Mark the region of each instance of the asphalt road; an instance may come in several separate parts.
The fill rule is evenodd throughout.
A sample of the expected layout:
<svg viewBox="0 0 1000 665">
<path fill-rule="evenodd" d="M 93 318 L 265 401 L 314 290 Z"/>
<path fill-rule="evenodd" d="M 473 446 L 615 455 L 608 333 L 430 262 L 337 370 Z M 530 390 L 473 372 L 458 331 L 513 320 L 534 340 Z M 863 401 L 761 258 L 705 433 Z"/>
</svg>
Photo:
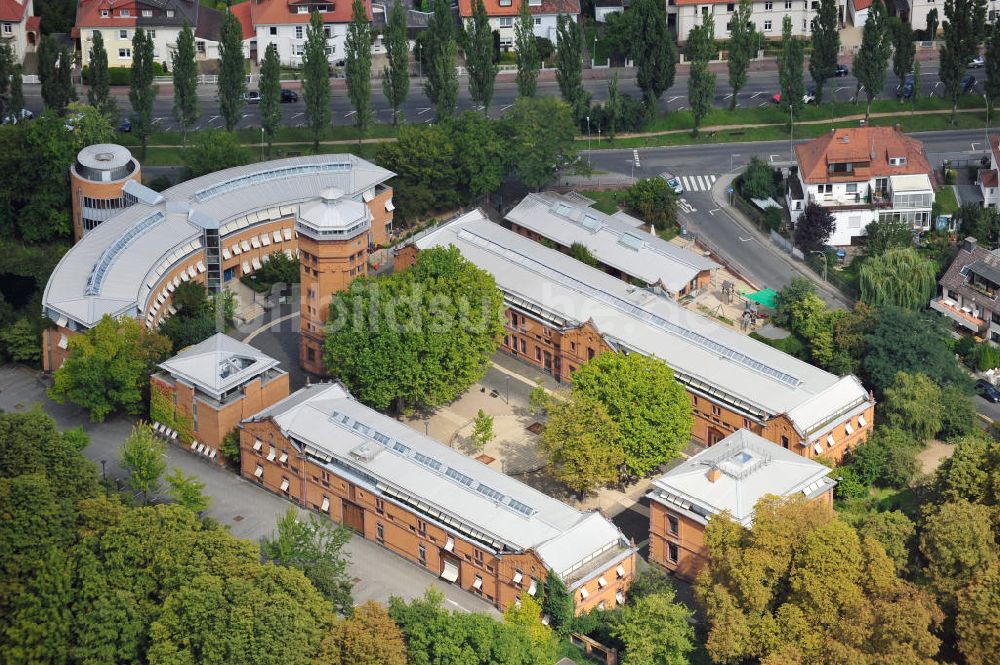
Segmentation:
<svg viewBox="0 0 1000 665">
<path fill-rule="evenodd" d="M 780 89 L 776 70 L 750 71 L 747 84 L 737 97 L 739 109 L 771 105 L 770 97 Z M 410 123 L 432 122 L 434 113 L 422 89 L 422 80 L 413 78 L 410 94 L 404 106 L 406 121 Z M 199 97 L 202 113 L 194 129 L 223 127 L 215 86 L 200 86 Z M 353 110 L 342 81 L 334 80 L 331 91 L 331 122 L 336 125 L 348 125 L 352 123 Z M 497 79 L 490 115 L 498 118 L 517 99 L 517 90 L 512 75 L 504 74 Z M 661 111 L 682 110 L 687 107 L 687 74 L 678 74 L 673 85 L 661 98 L 658 105 Z M 159 128 L 166 130 L 178 128 L 171 114 L 173 96 L 166 86 L 155 102 L 153 114 Z M 825 100 L 849 101 L 854 95 L 858 83 L 853 76 L 831 79 L 826 86 Z M 923 62 L 922 95 L 941 95 L 936 61 Z M 391 110 L 382 92 L 380 81 L 373 81 L 372 96 L 377 121 L 387 123 L 391 121 Z M 282 105 L 284 124 L 288 126 L 305 126 L 305 104 L 301 101 Z M 725 71 L 717 73 L 715 106 L 727 107 L 731 94 Z M 584 86 L 596 102 L 607 98 L 607 79 L 584 79 Z M 260 111 L 257 105 L 246 105 L 238 128 L 260 128 Z M 633 70 L 623 70 L 619 82 L 619 90 L 634 97 L 640 96 Z M 25 85 L 26 106 L 34 112 L 41 111 L 40 85 Z M 459 77 L 459 111 L 480 109 L 472 103 L 468 92 L 467 77 Z M 538 84 L 538 95 L 557 96 L 559 91 L 551 73 L 545 73 Z M 880 98 L 893 98 L 899 82 L 891 72 L 887 77 L 885 88 Z M 122 112 L 130 110 L 126 88 L 117 88 L 112 91 Z M 981 81 L 984 76 L 981 70 L 970 70 Z M 297 89 L 298 82 L 287 82 L 288 87 Z"/>
</svg>

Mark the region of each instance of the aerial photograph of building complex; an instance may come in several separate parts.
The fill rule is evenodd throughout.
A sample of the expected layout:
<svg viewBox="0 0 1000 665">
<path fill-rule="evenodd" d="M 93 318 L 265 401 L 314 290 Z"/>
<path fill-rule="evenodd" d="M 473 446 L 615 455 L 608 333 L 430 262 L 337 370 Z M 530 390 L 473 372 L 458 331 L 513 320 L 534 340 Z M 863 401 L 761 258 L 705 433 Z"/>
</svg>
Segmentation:
<svg viewBox="0 0 1000 665">
<path fill-rule="evenodd" d="M 986 0 L 855 0 L 696 2 L 692 0 L 0 0 L 0 663 L 25 665 L 985 665 L 1000 662 L 1000 135 L 990 124 L 1000 92 L 1000 8 Z"/>
</svg>

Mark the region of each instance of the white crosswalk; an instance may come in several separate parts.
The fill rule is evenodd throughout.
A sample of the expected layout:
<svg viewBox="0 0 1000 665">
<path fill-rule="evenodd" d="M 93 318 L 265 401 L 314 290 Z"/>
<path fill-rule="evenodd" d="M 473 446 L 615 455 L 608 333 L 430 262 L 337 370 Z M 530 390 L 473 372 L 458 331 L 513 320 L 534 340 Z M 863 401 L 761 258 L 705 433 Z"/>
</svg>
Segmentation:
<svg viewBox="0 0 1000 665">
<path fill-rule="evenodd" d="M 717 179 L 718 175 L 710 175 L 678 176 L 681 182 L 684 191 L 707 191 L 711 189 L 712 185 Z"/>
</svg>

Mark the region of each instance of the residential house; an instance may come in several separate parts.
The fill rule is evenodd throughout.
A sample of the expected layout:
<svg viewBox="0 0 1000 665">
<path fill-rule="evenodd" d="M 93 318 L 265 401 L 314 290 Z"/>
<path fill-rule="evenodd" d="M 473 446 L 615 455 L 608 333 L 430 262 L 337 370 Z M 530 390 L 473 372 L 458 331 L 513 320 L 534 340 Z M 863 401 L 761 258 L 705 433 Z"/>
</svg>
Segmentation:
<svg viewBox="0 0 1000 665">
<path fill-rule="evenodd" d="M 939 282 L 941 293 L 930 302 L 930 307 L 946 316 L 961 328 L 996 343 L 1000 343 L 1000 303 L 997 298 L 1000 291 L 1000 251 L 978 247 L 976 238 L 966 237 L 955 258 Z"/>
<path fill-rule="evenodd" d="M 195 34 L 196 60 L 216 60 L 220 59 L 219 46 L 221 35 L 221 27 L 225 12 L 209 7 L 203 6 L 199 8 Z M 256 35 L 251 16 L 252 2 L 242 2 L 231 6 L 229 10 L 237 19 L 241 26 L 244 57 L 248 59 L 256 59 Z"/>
<path fill-rule="evenodd" d="M 220 332 L 188 348 L 158 365 L 160 370 L 150 377 L 151 414 L 155 427 L 179 432 L 177 437 L 168 438 L 197 454 L 221 464 L 223 460 L 219 450 L 224 438 L 235 430 L 241 421 L 287 397 L 289 393 L 289 377 L 276 360 L 253 347 Z"/>
<path fill-rule="evenodd" d="M 553 44 L 557 44 L 557 19 L 559 15 L 566 15 L 576 22 L 581 12 L 580 0 L 527 0 L 533 20 L 535 37 L 548 38 Z M 521 0 L 483 0 L 491 27 L 499 36 L 501 49 L 510 49 L 514 47 L 514 25 L 519 14 Z M 463 22 L 472 18 L 473 0 L 458 0 L 459 12 Z"/>
<path fill-rule="evenodd" d="M 678 247 L 643 229 L 643 223 L 620 211 L 612 216 L 592 208 L 593 201 L 577 194 L 561 195 L 552 191 L 528 195 L 506 215 L 505 220 L 513 231 L 537 241 L 553 243 L 559 251 L 567 253 L 573 245 L 584 245 L 602 270 L 623 280 L 648 286 L 668 297 L 676 299 L 702 291 L 709 286 L 713 272 L 720 265 L 700 255 Z"/>
<path fill-rule="evenodd" d="M 818 0 L 755 0 L 752 4 L 752 20 L 758 32 L 768 39 L 781 39 L 783 20 L 787 14 L 792 18 L 792 36 L 808 38 L 811 34 L 810 25 L 817 13 L 819 5 Z M 667 9 L 668 25 L 676 25 L 677 40 L 682 43 L 687 41 L 687 36 L 692 28 L 702 24 L 705 15 L 711 14 L 713 19 L 716 39 L 724 40 L 730 38 L 730 26 L 732 15 L 738 6 L 738 2 L 725 0 L 668 0 Z M 844 24 L 845 10 L 845 0 L 838 0 L 838 12 L 841 26 Z"/>
<path fill-rule="evenodd" d="M 332 63 L 345 59 L 345 44 L 347 28 L 352 16 L 352 3 L 344 0 L 335 1 L 309 0 L 248 0 L 252 22 L 256 33 L 256 62 L 262 62 L 267 46 L 272 43 L 276 45 L 280 61 L 283 65 L 301 66 L 308 24 L 313 11 L 318 11 L 322 17 L 327 41 L 327 58 Z M 365 5 L 369 20 L 373 17 L 371 0 L 366 0 Z"/>
<path fill-rule="evenodd" d="M 707 561 L 708 554 L 704 534 L 709 519 L 724 512 L 744 527 L 752 527 L 755 508 L 759 500 L 766 495 L 785 497 L 801 495 L 832 510 L 832 495 L 836 482 L 829 477 L 830 469 L 822 464 L 802 457 L 742 428 L 714 446 L 697 453 L 654 481 L 648 494 L 650 523 L 649 560 L 665 568 L 684 580 L 692 581 Z"/>
<path fill-rule="evenodd" d="M 1000 134 L 993 134 L 989 136 L 990 158 L 990 164 L 988 169 L 981 169 L 978 174 L 978 182 L 983 199 L 983 205 L 986 207 L 996 207 L 1000 201 L 1000 183 L 998 177 L 998 164 L 1000 164 L 998 157 L 1000 153 Z"/>
<path fill-rule="evenodd" d="M 935 195 L 931 180 L 932 172 L 920 141 L 905 134 L 897 127 L 866 127 L 835 129 L 807 143 L 795 146 L 798 169 L 790 178 L 799 180 L 797 184 L 788 188 L 787 198 L 792 224 L 796 223 L 809 203 L 825 207 L 833 216 L 837 225 L 827 244 L 835 246 L 851 245 L 863 239 L 867 225 L 877 219 L 893 219 L 905 221 L 917 232 L 931 229 L 931 211 Z"/>
<path fill-rule="evenodd" d="M 82 56 L 82 65 L 88 66 L 94 33 L 100 32 L 108 55 L 108 67 L 130 67 L 132 60 L 132 41 L 136 29 L 141 28 L 153 37 L 154 49 L 154 59 L 170 68 L 177 38 L 184 24 L 194 27 L 198 21 L 199 3 L 195 0 L 81 0 L 77 8 L 76 22 L 72 32 Z"/>
<path fill-rule="evenodd" d="M 7 44 L 13 52 L 15 62 L 22 63 L 27 53 L 35 51 L 41 38 L 40 23 L 40 17 L 33 15 L 33 0 L 0 0 L 0 44 Z"/>
<path fill-rule="evenodd" d="M 315 383 L 242 422 L 240 435 L 242 476 L 293 502 L 326 515 L 415 564 L 504 610 L 530 595 L 540 600 L 549 570 L 562 579 L 573 597 L 577 613 L 621 605 L 637 569 L 636 548 L 611 521 L 598 512 L 581 512 L 356 401 L 340 383 Z"/>
<path fill-rule="evenodd" d="M 639 353 L 663 359 L 690 396 L 693 421 L 692 438 L 712 446 L 739 429 L 747 429 L 804 457 L 826 456 L 836 460 L 867 438 L 873 423 L 874 401 L 855 376 L 837 377 L 738 332 L 647 289 L 640 288 L 493 223 L 477 209 L 435 229 L 397 251 L 396 268 L 411 266 L 422 248 L 455 246 L 466 259 L 493 276 L 507 307 L 501 350 L 563 381 L 571 381 L 574 370 L 602 352 Z"/>
<path fill-rule="evenodd" d="M 595 20 L 600 23 L 606 22 L 609 15 L 615 13 L 623 13 L 630 3 L 629 0 L 595 0 L 594 4 Z"/>
</svg>

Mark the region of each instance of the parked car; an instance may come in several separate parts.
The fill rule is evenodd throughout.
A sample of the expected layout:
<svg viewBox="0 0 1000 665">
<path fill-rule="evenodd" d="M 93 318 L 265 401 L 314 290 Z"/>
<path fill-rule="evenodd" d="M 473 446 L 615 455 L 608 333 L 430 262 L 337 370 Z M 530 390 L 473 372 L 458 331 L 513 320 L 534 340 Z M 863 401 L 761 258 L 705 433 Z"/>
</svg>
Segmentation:
<svg viewBox="0 0 1000 665">
<path fill-rule="evenodd" d="M 260 101 L 260 93 L 257 91 L 247 91 L 244 96 L 245 102 L 249 104 L 258 104 Z"/>
<path fill-rule="evenodd" d="M 298 94 L 294 91 L 287 89 L 281 89 L 281 94 L 280 99 L 281 103 L 292 103 L 297 102 L 299 98 Z"/>
<path fill-rule="evenodd" d="M 983 379 L 978 379 L 975 384 L 975 392 L 986 400 L 992 403 L 1000 403 L 1000 390 L 989 382 Z"/>
<path fill-rule="evenodd" d="M 835 67 L 834 73 L 834 77 L 844 77 L 848 76 L 850 72 L 848 66 L 840 64 Z"/>
<path fill-rule="evenodd" d="M 683 194 L 683 188 L 679 179 L 674 175 L 668 172 L 664 172 L 659 175 L 676 194 L 679 195 Z"/>
<path fill-rule="evenodd" d="M 780 104 L 781 102 L 781 92 L 779 92 L 774 94 L 771 98 L 772 103 L 776 104 Z"/>
<path fill-rule="evenodd" d="M 25 120 L 29 120 L 33 118 L 33 112 L 28 109 L 22 108 L 19 113 L 14 111 L 9 112 L 2 120 L 2 124 L 16 124 L 21 121 Z"/>
<path fill-rule="evenodd" d="M 808 88 L 806 93 L 803 97 L 803 104 L 811 104 L 815 102 L 815 98 L 816 88 L 814 84 Z"/>
<path fill-rule="evenodd" d="M 908 75 L 902 85 L 897 89 L 897 96 L 901 101 L 910 99 L 912 97 L 914 90 L 914 79 L 913 75 Z"/>
<path fill-rule="evenodd" d="M 129 118 L 124 118 L 121 122 L 118 127 L 118 131 L 124 133 L 130 133 L 132 130 L 132 126 L 131 122 Z"/>
<path fill-rule="evenodd" d="M 968 62 L 967 68 L 980 68 L 984 67 L 984 57 L 980 55 L 977 55 Z"/>
<path fill-rule="evenodd" d="M 967 74 L 963 79 L 961 83 L 961 94 L 969 94 L 975 90 L 977 83 L 975 76 L 971 74 Z"/>
</svg>

